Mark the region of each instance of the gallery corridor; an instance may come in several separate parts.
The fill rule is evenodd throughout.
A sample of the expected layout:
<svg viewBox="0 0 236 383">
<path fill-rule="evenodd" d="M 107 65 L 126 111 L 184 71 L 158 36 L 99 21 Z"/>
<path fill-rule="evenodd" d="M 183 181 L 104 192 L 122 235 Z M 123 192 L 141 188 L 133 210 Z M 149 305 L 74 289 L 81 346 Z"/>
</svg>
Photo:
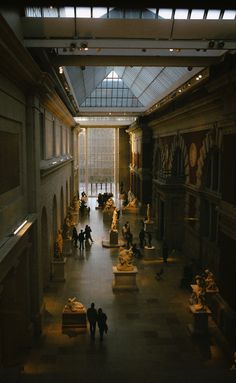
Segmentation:
<svg viewBox="0 0 236 383">
<path fill-rule="evenodd" d="M 208 339 L 198 339 L 191 337 L 187 325 L 193 321 L 192 315 L 188 309 L 188 300 L 191 292 L 179 288 L 184 261 L 178 252 L 169 257 L 168 263 L 163 265 L 159 243 L 153 239 L 156 250 L 155 258 L 149 259 L 143 258 L 134 260 L 138 270 L 137 283 L 139 290 L 135 292 L 113 292 L 112 287 L 113 276 L 112 266 L 117 264 L 118 249 L 107 249 L 102 247 L 102 239 L 108 238 L 109 224 L 103 223 L 103 211 L 95 209 L 96 199 L 89 200 L 91 211 L 89 216 L 81 217 L 77 229 L 84 228 L 87 222 L 91 227 L 94 243 L 81 253 L 79 249 L 73 249 L 71 254 L 67 257 L 65 282 L 51 282 L 45 294 L 45 313 L 44 333 L 38 344 L 34 344 L 30 350 L 22 350 L 22 367 L 6 370 L 2 383 L 54 382 L 61 383 L 82 383 L 98 381 L 105 383 L 112 382 L 148 383 L 187 382 L 234 382 L 235 372 L 230 370 L 231 360 L 227 350 L 222 348 L 224 344 L 214 323 L 210 319 L 210 335 Z M 89 328 L 85 332 L 74 331 L 62 332 L 62 310 L 69 297 L 75 297 L 88 308 L 93 301 L 97 308 L 102 307 L 108 318 L 109 331 L 102 343 L 97 330 L 95 342 L 90 341 Z M 119 237 L 121 237 L 121 227 L 128 219 L 134 238 L 134 242 L 138 242 L 138 234 L 141 227 L 141 215 L 131 214 L 121 214 L 119 225 Z M 159 281 L 155 279 L 155 274 L 162 266 L 164 270 L 163 278 Z"/>
</svg>

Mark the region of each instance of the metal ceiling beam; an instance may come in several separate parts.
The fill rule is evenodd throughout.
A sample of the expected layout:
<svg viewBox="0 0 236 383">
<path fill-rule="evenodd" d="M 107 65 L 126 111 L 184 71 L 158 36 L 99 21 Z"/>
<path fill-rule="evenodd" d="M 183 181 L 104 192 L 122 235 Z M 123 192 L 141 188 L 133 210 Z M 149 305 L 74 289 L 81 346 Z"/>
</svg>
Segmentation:
<svg viewBox="0 0 236 383">
<path fill-rule="evenodd" d="M 147 66 L 151 67 L 155 66 L 162 67 L 207 67 L 221 62 L 224 60 L 224 56 L 216 57 L 163 57 L 153 56 L 151 57 L 133 56 L 86 56 L 64 55 L 60 55 L 51 57 L 51 60 L 54 65 L 59 67 L 60 66 Z"/>
<path fill-rule="evenodd" d="M 73 47 L 80 49 L 81 45 L 85 43 L 87 44 L 89 49 L 137 49 L 185 49 L 209 49 L 214 51 L 215 49 L 236 50 L 236 41 L 232 40 L 222 39 L 218 40 L 214 39 L 200 40 L 164 40 L 142 39 L 35 39 L 30 39 L 24 38 L 24 46 L 28 48 L 65 48 L 69 50 L 72 44 Z"/>
</svg>

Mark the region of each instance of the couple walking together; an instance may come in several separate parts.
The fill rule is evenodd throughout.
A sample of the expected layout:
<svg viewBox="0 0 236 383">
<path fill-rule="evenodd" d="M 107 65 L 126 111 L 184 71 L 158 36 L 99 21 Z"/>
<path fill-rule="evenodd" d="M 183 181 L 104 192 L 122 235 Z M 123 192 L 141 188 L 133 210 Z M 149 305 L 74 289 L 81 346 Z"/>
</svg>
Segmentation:
<svg viewBox="0 0 236 383">
<path fill-rule="evenodd" d="M 100 335 L 100 339 L 102 342 L 104 332 L 107 333 L 108 329 L 107 322 L 106 324 L 107 318 L 107 317 L 105 313 L 104 313 L 100 307 L 98 310 L 98 312 L 95 308 L 95 304 L 93 303 L 91 303 L 91 307 L 87 309 L 87 316 L 90 326 L 90 331 L 91 339 L 93 340 L 95 339 L 96 325 L 97 323 L 98 325 Z"/>
</svg>

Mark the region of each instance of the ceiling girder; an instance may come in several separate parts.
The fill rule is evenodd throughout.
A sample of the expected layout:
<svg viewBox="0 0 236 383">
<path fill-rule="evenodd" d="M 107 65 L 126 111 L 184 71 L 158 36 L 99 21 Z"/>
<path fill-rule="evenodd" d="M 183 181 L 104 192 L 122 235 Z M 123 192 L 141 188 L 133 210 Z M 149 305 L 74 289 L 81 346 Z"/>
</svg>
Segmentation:
<svg viewBox="0 0 236 383">
<path fill-rule="evenodd" d="M 147 66 L 152 67 L 156 66 L 161 67 L 206 67 L 222 62 L 225 56 L 215 57 L 172 57 L 144 56 L 95 56 L 61 55 L 51 57 L 51 60 L 54 65 L 59 67 L 60 66 Z"/>
</svg>

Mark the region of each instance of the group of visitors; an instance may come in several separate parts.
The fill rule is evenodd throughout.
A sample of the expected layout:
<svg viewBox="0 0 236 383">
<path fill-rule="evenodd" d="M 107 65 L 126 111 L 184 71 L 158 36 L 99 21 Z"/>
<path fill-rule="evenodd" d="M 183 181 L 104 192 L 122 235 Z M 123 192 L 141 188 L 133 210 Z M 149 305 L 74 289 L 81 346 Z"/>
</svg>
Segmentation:
<svg viewBox="0 0 236 383">
<path fill-rule="evenodd" d="M 86 225 L 84 231 L 81 228 L 79 235 L 76 228 L 76 226 L 73 227 L 72 236 L 72 242 L 74 246 L 74 247 L 78 248 L 78 240 L 79 242 L 79 249 L 82 250 L 85 248 L 84 243 L 90 244 L 90 242 L 88 241 L 94 242 L 91 236 L 92 229 L 91 228 L 89 225 Z"/>
<path fill-rule="evenodd" d="M 104 331 L 106 334 L 108 330 L 107 321 L 107 315 L 103 312 L 102 308 L 96 309 L 94 303 L 91 303 L 91 307 L 87 309 L 87 316 L 90 326 L 90 335 L 92 340 L 95 340 L 96 326 L 97 325 L 98 325 L 100 337 L 100 341 L 104 340 L 103 339 Z"/>
</svg>

